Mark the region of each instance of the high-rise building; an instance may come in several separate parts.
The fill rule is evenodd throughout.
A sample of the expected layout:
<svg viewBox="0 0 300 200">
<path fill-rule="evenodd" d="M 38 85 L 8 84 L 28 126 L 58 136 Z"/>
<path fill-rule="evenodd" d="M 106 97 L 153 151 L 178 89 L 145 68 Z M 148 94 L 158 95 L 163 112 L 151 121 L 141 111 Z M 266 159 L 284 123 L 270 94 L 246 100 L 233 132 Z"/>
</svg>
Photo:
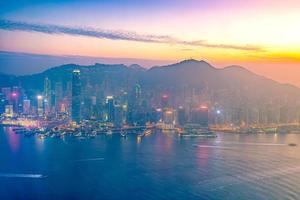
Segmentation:
<svg viewBox="0 0 300 200">
<path fill-rule="evenodd" d="M 63 95 L 63 90 L 62 83 L 60 82 L 56 82 L 55 85 L 55 107 L 58 112 L 61 108 L 60 107 L 62 101 Z"/>
<path fill-rule="evenodd" d="M 7 105 L 8 101 L 6 99 L 4 94 L 2 93 L 0 93 L 0 114 L 3 114 L 5 111 L 5 105 Z"/>
<path fill-rule="evenodd" d="M 14 115 L 13 109 L 13 105 L 6 105 L 5 108 L 5 116 L 8 117 L 13 117 Z"/>
<path fill-rule="evenodd" d="M 141 89 L 141 85 L 140 84 L 136 84 L 135 87 L 135 97 L 136 99 L 140 99 L 141 97 L 141 93 L 142 93 Z"/>
<path fill-rule="evenodd" d="M 120 105 L 115 105 L 114 108 L 114 126 L 117 127 L 121 127 L 124 122 L 124 116 L 123 107 Z"/>
<path fill-rule="evenodd" d="M 23 114 L 27 115 L 30 114 L 30 100 L 26 99 L 24 99 L 23 102 Z"/>
<path fill-rule="evenodd" d="M 163 109 L 168 107 L 169 105 L 169 96 L 167 94 L 163 94 L 161 97 L 161 106 Z"/>
<path fill-rule="evenodd" d="M 3 87 L 5 88 L 1 88 L 1 92 L 2 92 L 6 99 L 6 100 L 10 101 L 11 97 L 11 88 L 9 87 Z"/>
<path fill-rule="evenodd" d="M 114 122 L 115 113 L 114 100 L 113 96 L 107 96 L 106 99 L 106 105 L 107 117 L 107 121 L 110 122 Z"/>
<path fill-rule="evenodd" d="M 72 74 L 72 100 L 71 111 L 72 121 L 78 123 L 80 122 L 81 118 L 81 87 L 80 74 L 80 70 L 74 70 Z"/>
<path fill-rule="evenodd" d="M 20 94 L 20 88 L 16 86 L 14 86 L 11 94 L 11 98 L 10 99 L 13 106 L 14 112 L 15 113 L 19 113 L 19 100 L 21 95 Z"/>
<path fill-rule="evenodd" d="M 192 110 L 191 113 L 190 119 L 190 123 L 195 124 L 196 124 L 200 125 L 204 127 L 208 127 L 208 119 L 209 121 L 208 114 L 208 107 L 203 105 L 198 108 Z"/>
<path fill-rule="evenodd" d="M 44 114 L 43 98 L 43 96 L 42 95 L 38 95 L 37 98 L 37 112 L 39 117 L 42 117 Z"/>
<path fill-rule="evenodd" d="M 178 125 L 182 127 L 185 125 L 186 121 L 186 116 L 185 109 L 181 106 L 179 107 L 178 108 L 177 117 Z"/>
<path fill-rule="evenodd" d="M 51 103 L 51 83 L 48 77 L 46 77 L 44 81 L 44 103 L 45 111 L 45 115 L 48 115 L 50 113 L 51 107 L 52 106 Z"/>
<path fill-rule="evenodd" d="M 163 129 L 173 129 L 175 127 L 176 121 L 176 113 L 174 109 L 170 108 L 167 108 L 163 109 L 163 120 L 162 118 L 163 124 Z"/>
</svg>

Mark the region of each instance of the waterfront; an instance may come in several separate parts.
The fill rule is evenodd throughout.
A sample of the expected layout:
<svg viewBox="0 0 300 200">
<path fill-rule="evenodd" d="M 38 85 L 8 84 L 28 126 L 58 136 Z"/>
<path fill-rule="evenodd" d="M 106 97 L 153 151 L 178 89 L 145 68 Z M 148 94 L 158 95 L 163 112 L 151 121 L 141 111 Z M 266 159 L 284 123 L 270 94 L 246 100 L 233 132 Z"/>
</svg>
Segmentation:
<svg viewBox="0 0 300 200">
<path fill-rule="evenodd" d="M 219 133 L 217 138 L 181 138 L 174 134 L 157 132 L 142 138 L 132 134 L 125 138 L 118 134 L 108 135 L 99 135 L 95 138 L 83 140 L 70 136 L 63 139 L 55 138 L 50 138 L 41 139 L 36 136 L 29 137 L 11 132 L 9 128 L 0 129 L 0 199 L 7 199 L 145 199 L 300 199 L 300 134 L 267 134 L 245 135 L 225 133 Z M 292 143 L 298 146 L 288 146 Z"/>
</svg>

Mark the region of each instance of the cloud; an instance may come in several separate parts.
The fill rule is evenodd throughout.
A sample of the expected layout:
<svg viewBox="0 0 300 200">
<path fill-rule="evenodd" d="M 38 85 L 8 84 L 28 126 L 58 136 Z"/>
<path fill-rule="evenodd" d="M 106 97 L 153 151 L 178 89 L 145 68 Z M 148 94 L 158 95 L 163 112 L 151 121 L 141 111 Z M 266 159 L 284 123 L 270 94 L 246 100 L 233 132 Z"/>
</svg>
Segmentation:
<svg viewBox="0 0 300 200">
<path fill-rule="evenodd" d="M 102 39 L 119 40 L 134 41 L 139 42 L 154 43 L 158 43 L 183 45 L 204 47 L 211 48 L 215 48 L 230 49 L 250 51 L 260 51 L 263 49 L 259 46 L 255 46 L 245 45 L 245 46 L 225 44 L 217 44 L 207 43 L 203 40 L 191 41 L 187 41 L 178 39 L 171 36 L 165 35 L 148 35 L 140 34 L 135 32 L 106 30 L 90 28 L 74 27 L 62 26 L 58 25 L 54 25 L 16 21 L 0 19 L 0 29 L 12 31 L 17 31 L 38 32 L 48 34 L 64 34 L 76 36 L 82 36 L 98 38 Z"/>
</svg>

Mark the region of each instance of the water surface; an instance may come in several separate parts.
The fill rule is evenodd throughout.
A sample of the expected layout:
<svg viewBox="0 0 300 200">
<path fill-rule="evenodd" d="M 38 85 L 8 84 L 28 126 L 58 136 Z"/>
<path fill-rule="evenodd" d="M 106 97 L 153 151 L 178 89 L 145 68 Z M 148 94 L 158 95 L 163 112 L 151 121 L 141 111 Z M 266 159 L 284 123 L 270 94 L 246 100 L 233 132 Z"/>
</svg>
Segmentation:
<svg viewBox="0 0 300 200">
<path fill-rule="evenodd" d="M 134 135 L 124 138 L 117 135 L 109 136 L 101 135 L 94 139 L 80 140 L 76 138 L 68 137 L 63 140 L 56 138 L 46 138 L 42 140 L 36 137 L 27 137 L 13 133 L 10 128 L 0 128 L 0 199 L 140 199 L 151 199 L 155 200 L 164 199 L 213 199 L 218 200 L 231 199 L 281 199 L 300 199 L 300 134 L 275 135 L 277 134 L 243 135 L 220 133 L 217 138 L 210 139 L 190 138 L 180 138 L 175 135 L 158 132 L 141 139 Z M 288 146 L 294 142 L 299 145 L 295 147 Z"/>
</svg>

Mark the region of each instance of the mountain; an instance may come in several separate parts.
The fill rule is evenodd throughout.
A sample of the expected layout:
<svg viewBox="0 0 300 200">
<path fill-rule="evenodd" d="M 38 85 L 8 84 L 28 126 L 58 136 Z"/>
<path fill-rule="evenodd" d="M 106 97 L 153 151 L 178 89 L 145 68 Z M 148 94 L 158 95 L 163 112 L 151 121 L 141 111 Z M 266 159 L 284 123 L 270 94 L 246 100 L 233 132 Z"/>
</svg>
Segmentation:
<svg viewBox="0 0 300 200">
<path fill-rule="evenodd" d="M 288 96 L 294 98 L 300 97 L 300 89 L 294 86 L 286 84 L 282 84 L 251 72 L 243 67 L 237 66 L 230 66 L 222 69 L 216 68 L 204 61 L 190 60 L 186 60 L 176 64 L 159 67 L 154 67 L 147 71 L 143 76 L 144 84 L 149 85 L 152 87 L 164 85 L 170 87 L 182 87 L 207 88 L 211 91 L 215 91 L 228 90 L 241 93 L 249 99 L 252 99 L 256 97 L 269 97 Z"/>
<path fill-rule="evenodd" d="M 80 69 L 82 78 L 83 85 L 102 85 L 98 87 L 108 87 L 121 89 L 122 88 L 132 88 L 135 83 L 139 82 L 144 90 L 158 94 L 167 91 L 172 91 L 182 96 L 186 90 L 194 89 L 200 93 L 205 91 L 218 100 L 222 102 L 222 98 L 227 98 L 227 101 L 244 101 L 248 102 L 272 101 L 275 99 L 292 99 L 291 104 L 300 100 L 300 89 L 294 86 L 286 84 L 282 84 L 251 72 L 244 68 L 239 66 L 230 66 L 222 69 L 216 68 L 204 61 L 192 60 L 186 60 L 171 65 L 159 66 L 153 67 L 147 70 L 138 65 L 131 65 L 127 66 L 122 64 L 113 65 L 109 64 L 101 64 L 97 63 L 93 65 L 83 66 L 81 65 L 69 64 L 51 68 L 41 73 L 17 77 L 0 74 L 0 80 L 1 84 L 12 85 L 20 85 L 26 89 L 35 89 L 41 91 L 43 90 L 43 82 L 46 76 L 53 82 L 61 81 L 64 85 L 71 81 L 72 73 L 73 69 Z"/>
</svg>

